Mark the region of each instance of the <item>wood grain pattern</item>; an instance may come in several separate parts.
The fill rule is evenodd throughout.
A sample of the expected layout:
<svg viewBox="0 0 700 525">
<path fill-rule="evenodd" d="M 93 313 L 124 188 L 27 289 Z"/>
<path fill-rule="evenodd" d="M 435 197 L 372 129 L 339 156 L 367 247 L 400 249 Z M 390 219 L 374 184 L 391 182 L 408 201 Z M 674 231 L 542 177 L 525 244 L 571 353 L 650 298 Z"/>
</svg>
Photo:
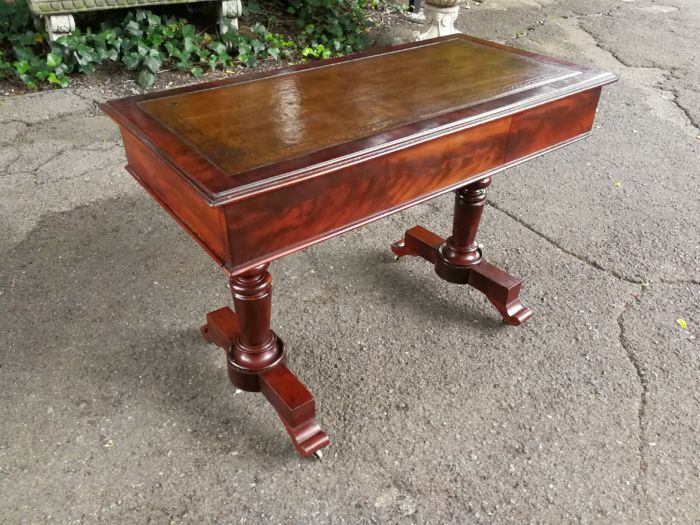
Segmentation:
<svg viewBox="0 0 700 525">
<path fill-rule="evenodd" d="M 502 164 L 507 144 L 510 121 L 508 117 L 385 156 L 360 163 L 324 176 L 307 180 L 247 199 L 225 208 L 229 225 L 230 242 L 233 247 L 231 268 L 246 266 L 255 260 L 283 253 L 294 247 L 303 246 L 350 227 L 355 227 L 400 209 L 425 196 L 444 191 L 466 179 Z"/>
<path fill-rule="evenodd" d="M 283 342 L 275 337 L 276 359 L 271 366 L 261 366 L 260 359 L 253 365 L 249 360 L 244 367 L 231 349 L 241 342 L 242 325 L 246 325 L 246 320 L 240 317 L 241 312 L 234 313 L 228 306 L 207 314 L 207 323 L 200 329 L 205 340 L 222 348 L 227 354 L 229 376 L 234 385 L 246 391 L 261 392 L 275 409 L 283 423 L 298 453 L 303 457 L 308 457 L 330 444 L 328 435 L 322 431 L 316 418 L 315 401 L 313 396 L 285 364 L 286 355 Z M 248 331 L 257 332 L 256 336 L 266 336 L 269 332 L 269 324 L 256 323 L 255 328 L 248 327 Z M 267 282 L 270 276 L 265 270 L 259 270 L 257 275 Z M 269 293 L 258 298 L 264 303 L 269 303 Z M 246 351 L 256 354 L 259 348 L 247 347 Z M 257 280 L 253 277 L 253 284 Z"/>
<path fill-rule="evenodd" d="M 442 43 L 294 72 L 265 79 L 143 101 L 139 106 L 156 120 L 210 160 L 230 177 L 255 168 L 296 157 L 438 115 L 475 105 L 488 99 L 579 74 L 578 70 L 513 54 L 503 50 L 462 39 L 455 39 Z"/>
<path fill-rule="evenodd" d="M 124 142 L 131 170 L 135 176 L 212 256 L 230 272 L 237 273 L 321 241 L 456 188 L 509 164 L 585 134 L 591 129 L 600 92 L 598 87 L 456 132 L 439 136 L 433 140 L 421 141 L 385 155 L 373 156 L 315 177 L 292 179 L 219 207 L 213 207 L 164 160 L 129 131 L 123 130 Z"/>
<path fill-rule="evenodd" d="M 213 205 L 224 205 L 301 180 L 324 175 L 331 171 L 431 140 L 554 101 L 614 81 L 614 75 L 462 35 L 451 36 L 275 71 L 107 102 L 102 108 L 122 126 L 134 133 Z"/>
<path fill-rule="evenodd" d="M 507 153 L 504 162 L 510 162 L 572 138 L 589 132 L 592 128 L 600 94 L 602 88 L 598 87 L 518 114 L 513 116 Z"/>
</svg>

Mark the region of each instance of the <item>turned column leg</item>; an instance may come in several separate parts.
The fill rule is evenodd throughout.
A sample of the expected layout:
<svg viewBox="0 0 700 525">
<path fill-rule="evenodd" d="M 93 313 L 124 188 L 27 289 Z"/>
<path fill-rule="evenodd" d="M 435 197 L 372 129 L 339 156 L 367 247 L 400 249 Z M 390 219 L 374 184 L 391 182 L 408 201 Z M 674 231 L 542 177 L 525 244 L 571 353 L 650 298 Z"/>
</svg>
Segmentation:
<svg viewBox="0 0 700 525">
<path fill-rule="evenodd" d="M 229 282 L 239 326 L 239 331 L 233 342 L 229 357 L 231 381 L 240 389 L 250 391 L 259 391 L 259 373 L 284 359 L 283 346 L 270 328 L 272 287 L 270 274 L 267 270 L 268 265 L 262 265 L 242 274 L 231 276 Z"/>
<path fill-rule="evenodd" d="M 271 307 L 271 277 L 265 264 L 238 275 L 231 276 L 229 282 L 234 302 L 235 314 L 228 306 L 207 314 L 207 323 L 201 329 L 204 339 L 223 348 L 227 352 L 228 372 L 231 382 L 239 389 L 254 392 L 261 392 L 274 407 L 288 432 L 297 451 L 304 457 L 314 454 L 320 455 L 320 450 L 330 443 L 327 435 L 320 428 L 316 419 L 314 397 L 285 364 L 286 354 L 283 341 L 270 329 Z"/>
<path fill-rule="evenodd" d="M 512 325 L 518 325 L 530 318 L 533 313 L 521 304 L 519 297 L 522 281 L 484 260 L 476 241 L 476 237 L 487 198 L 488 189 L 492 182 L 491 177 L 487 177 L 456 191 L 453 225 L 453 232 L 441 250 L 442 256 L 436 264 L 436 272 L 447 281 L 468 284 L 482 292 L 501 314 L 505 322 Z"/>
<path fill-rule="evenodd" d="M 459 266 L 470 266 L 479 262 L 483 258 L 476 242 L 476 237 L 487 196 L 487 190 L 493 180 L 488 177 L 455 191 L 455 199 L 452 235 L 447 239 L 441 254 L 447 262 Z"/>
<path fill-rule="evenodd" d="M 445 240 L 419 226 L 414 227 L 406 232 L 404 239 L 392 245 L 392 250 L 398 257 L 408 255 L 419 256 L 433 263 L 437 274 L 446 281 L 458 284 L 467 284 L 481 291 L 497 309 L 507 324 L 518 325 L 531 317 L 531 311 L 520 303 L 519 296 L 522 281 L 484 260 L 476 240 L 478 229 L 486 200 L 488 188 L 493 180 L 489 176 L 456 190 L 452 235 Z"/>
</svg>

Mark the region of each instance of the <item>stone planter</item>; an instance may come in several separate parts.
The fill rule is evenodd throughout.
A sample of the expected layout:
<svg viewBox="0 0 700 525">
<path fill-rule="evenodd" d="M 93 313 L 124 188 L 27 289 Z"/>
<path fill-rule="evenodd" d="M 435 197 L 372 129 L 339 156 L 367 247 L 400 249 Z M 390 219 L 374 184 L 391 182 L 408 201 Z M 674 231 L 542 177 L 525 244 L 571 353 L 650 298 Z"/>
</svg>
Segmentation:
<svg viewBox="0 0 700 525">
<path fill-rule="evenodd" d="M 152 5 L 165 4 L 188 3 L 194 0 L 28 0 L 30 9 L 34 15 L 43 19 L 47 31 L 51 41 L 76 29 L 73 13 L 80 12 L 133 7 L 147 7 Z M 238 27 L 237 18 L 241 14 L 242 6 L 241 0 L 225 0 L 220 2 L 220 26 L 223 33 L 229 26 Z"/>
<path fill-rule="evenodd" d="M 424 0 L 423 12 L 425 17 L 427 27 L 423 32 L 418 35 L 418 40 L 425 40 L 431 38 L 458 33 L 454 26 L 454 23 L 459 13 L 459 8 L 464 0 Z"/>
</svg>

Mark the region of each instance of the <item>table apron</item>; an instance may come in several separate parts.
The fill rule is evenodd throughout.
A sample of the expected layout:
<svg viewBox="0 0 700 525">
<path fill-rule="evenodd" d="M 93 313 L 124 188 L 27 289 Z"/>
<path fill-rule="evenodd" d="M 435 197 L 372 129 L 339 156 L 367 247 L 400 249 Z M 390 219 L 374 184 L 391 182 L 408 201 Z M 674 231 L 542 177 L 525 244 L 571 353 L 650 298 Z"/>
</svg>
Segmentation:
<svg viewBox="0 0 700 525">
<path fill-rule="evenodd" d="M 231 254 L 226 267 L 235 274 L 257 264 L 275 259 L 430 199 L 587 135 L 591 131 L 600 92 L 598 88 L 525 111 L 347 167 L 331 173 L 274 190 L 224 206 Z"/>
<path fill-rule="evenodd" d="M 586 136 L 592 128 L 601 88 L 595 88 L 552 102 L 367 160 L 316 177 L 303 180 L 221 206 L 211 206 L 201 194 L 153 150 L 125 129 L 121 129 L 128 162 L 128 170 L 206 251 L 230 273 L 238 273 L 258 264 L 273 260 L 440 195 Z"/>
</svg>

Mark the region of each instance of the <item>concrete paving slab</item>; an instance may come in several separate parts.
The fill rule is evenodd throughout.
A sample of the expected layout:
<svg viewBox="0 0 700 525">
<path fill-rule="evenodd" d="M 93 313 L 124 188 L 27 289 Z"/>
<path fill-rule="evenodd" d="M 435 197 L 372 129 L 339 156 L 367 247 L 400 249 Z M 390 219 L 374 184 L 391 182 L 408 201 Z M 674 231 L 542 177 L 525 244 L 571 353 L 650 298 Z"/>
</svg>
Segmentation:
<svg viewBox="0 0 700 525">
<path fill-rule="evenodd" d="M 698 379 L 700 375 L 700 355 L 697 344 L 700 324 L 700 292 L 697 286 L 686 284 L 651 286 L 632 303 L 620 319 L 623 335 L 622 341 L 634 361 L 644 387 L 643 402 L 639 414 L 642 432 L 641 449 L 643 460 L 640 482 L 645 495 L 645 505 L 652 521 L 666 523 L 694 523 L 700 515 L 700 463 L 697 452 L 700 448 L 700 439 L 697 426 L 700 421 L 700 397 L 698 393 Z M 677 323 L 678 318 L 686 322 L 686 330 Z"/>
<path fill-rule="evenodd" d="M 479 294 L 441 282 L 421 260 L 393 261 L 387 246 L 407 227 L 419 222 L 440 231 L 449 224 L 450 198 L 420 208 L 275 263 L 275 327 L 291 348 L 290 363 L 317 394 L 322 421 L 335 442 L 321 464 L 297 459 L 275 415 L 258 395 L 234 394 L 225 377 L 223 355 L 200 340 L 197 330 L 205 312 L 228 303 L 223 277 L 190 239 L 148 200 L 139 196 L 97 203 L 46 218 L 2 260 L 2 331 L 6 339 L 2 376 L 2 461 L 7 483 L 2 492 L 9 519 L 104 520 L 167 516 L 194 521 L 224 521 L 235 508 L 251 518 L 298 522 L 307 519 L 323 522 L 393 521 L 408 517 L 428 523 L 514 519 L 537 515 L 546 520 L 627 516 L 639 465 L 636 406 L 642 389 L 619 339 L 618 315 L 637 289 L 565 254 L 496 210 L 489 210 L 482 237 L 492 260 L 528 279 L 524 297 L 537 314 L 522 330 L 504 326 Z"/>
<path fill-rule="evenodd" d="M 677 102 L 696 128 L 700 127 L 700 96 L 698 88 L 700 81 L 700 70 L 697 65 L 700 60 L 700 51 L 694 41 L 687 35 L 696 34 L 700 25 L 700 11 L 697 4 L 686 0 L 664 2 L 635 2 L 622 6 L 614 12 L 614 16 L 589 17 L 581 19 L 581 26 L 595 37 L 598 45 L 612 53 L 618 60 L 628 66 L 642 68 L 662 68 L 668 72 L 669 80 L 665 85 L 673 92 Z M 653 26 L 654 30 L 650 31 L 649 26 Z"/>
<path fill-rule="evenodd" d="M 653 110 L 644 100 L 639 100 L 639 91 L 621 81 L 606 93 L 600 105 L 598 122 L 592 137 L 567 149 L 511 170 L 497 181 L 500 191 L 492 195 L 492 203 L 544 235 L 557 245 L 625 279 L 637 282 L 656 282 L 695 281 L 699 280 L 700 256 L 696 247 L 700 244 L 697 222 L 700 215 L 700 203 L 695 192 L 687 190 L 700 184 L 700 144 L 679 126 L 662 119 L 648 117 Z M 550 162 L 555 155 L 559 162 Z"/>
<path fill-rule="evenodd" d="M 10 143 L 18 139 L 25 130 L 27 129 L 28 125 L 23 122 L 15 121 L 11 121 L 9 122 L 5 121 L 0 129 L 0 144 Z"/>
<path fill-rule="evenodd" d="M 17 97 L 13 96 L 0 97 L 0 122 L 19 122 L 27 124 L 32 124 L 52 120 L 67 115 L 89 111 L 93 106 L 93 102 L 80 96 L 72 90 L 50 90 Z"/>
</svg>

